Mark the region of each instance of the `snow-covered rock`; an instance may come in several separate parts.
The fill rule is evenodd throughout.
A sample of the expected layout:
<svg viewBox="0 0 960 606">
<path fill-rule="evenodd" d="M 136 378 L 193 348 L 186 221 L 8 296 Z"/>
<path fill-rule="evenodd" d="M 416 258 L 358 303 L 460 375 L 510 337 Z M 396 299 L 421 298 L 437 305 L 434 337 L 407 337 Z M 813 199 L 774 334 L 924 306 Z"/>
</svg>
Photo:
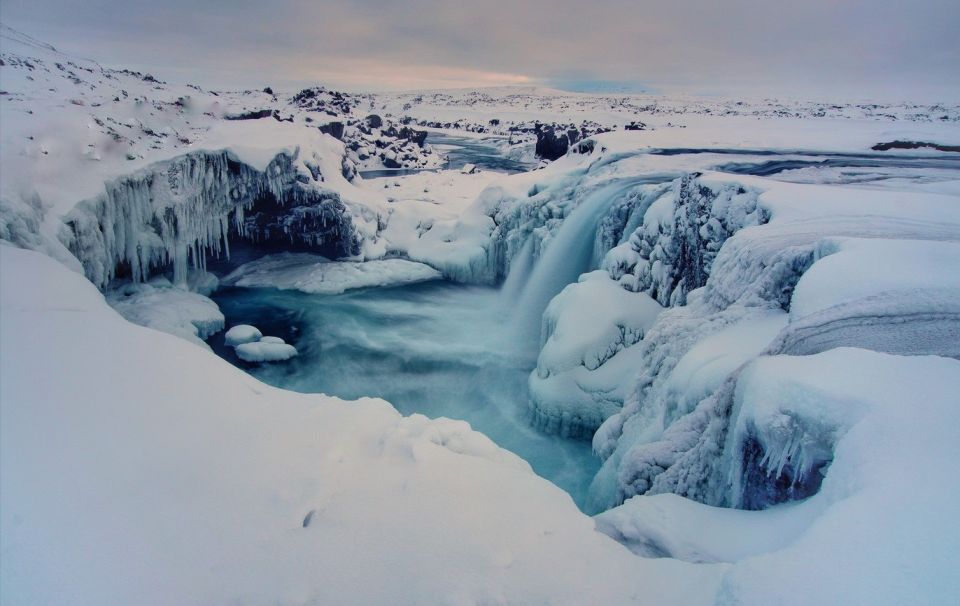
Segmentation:
<svg viewBox="0 0 960 606">
<path fill-rule="evenodd" d="M 297 350 L 294 346 L 287 344 L 280 339 L 279 342 L 275 341 L 276 337 L 263 337 L 259 341 L 242 343 L 236 346 L 235 351 L 237 356 L 243 361 L 256 363 L 285 361 L 294 357 L 298 354 Z"/>
<path fill-rule="evenodd" d="M 248 343 L 256 342 L 260 340 L 263 336 L 260 330 L 254 326 L 242 324 L 231 327 L 225 334 L 224 338 L 226 345 L 233 347 Z"/>
<path fill-rule="evenodd" d="M 626 384 L 622 379 L 624 366 L 630 366 L 632 356 L 626 351 L 641 340 L 663 308 L 645 294 L 631 292 L 623 288 L 602 270 L 582 275 L 578 282 L 567 287 L 551 301 L 543 315 L 542 346 L 535 369 L 531 374 L 529 382 L 532 414 L 536 423 L 546 430 L 570 436 L 590 436 L 605 419 L 622 407 Z"/>
</svg>

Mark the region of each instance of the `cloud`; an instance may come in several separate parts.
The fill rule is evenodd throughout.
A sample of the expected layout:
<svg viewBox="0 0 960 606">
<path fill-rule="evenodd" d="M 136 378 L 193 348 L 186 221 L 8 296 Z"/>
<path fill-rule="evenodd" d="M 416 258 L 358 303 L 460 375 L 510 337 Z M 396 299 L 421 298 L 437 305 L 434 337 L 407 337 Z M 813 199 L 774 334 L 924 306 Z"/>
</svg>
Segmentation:
<svg viewBox="0 0 960 606">
<path fill-rule="evenodd" d="M 960 7 L 956 0 L 810 0 L 798 2 L 747 0 L 596 1 L 413 0 L 403 3 L 381 0 L 272 1 L 228 0 L 191 1 L 183 0 L 4 0 L 2 19 L 60 46 L 114 64 L 126 64 L 223 86 L 255 86 L 267 80 L 295 84 L 321 79 L 332 85 L 362 89 L 435 87 L 537 82 L 619 82 L 662 89 L 719 90 L 757 94 L 781 94 L 907 97 L 960 95 L 960 37 L 956 36 Z"/>
</svg>

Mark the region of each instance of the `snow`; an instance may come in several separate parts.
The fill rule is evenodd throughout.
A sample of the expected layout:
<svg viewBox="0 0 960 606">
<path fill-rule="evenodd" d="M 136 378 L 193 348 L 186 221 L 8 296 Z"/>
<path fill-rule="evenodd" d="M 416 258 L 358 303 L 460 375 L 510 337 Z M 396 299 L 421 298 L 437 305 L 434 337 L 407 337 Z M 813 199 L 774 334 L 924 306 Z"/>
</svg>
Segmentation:
<svg viewBox="0 0 960 606">
<path fill-rule="evenodd" d="M 130 284 L 107 293 L 107 302 L 126 319 L 137 324 L 178 336 L 206 348 L 205 339 L 224 329 L 225 319 L 215 302 L 200 294 L 176 287 L 164 278 L 156 278 L 147 283 Z"/>
<path fill-rule="evenodd" d="M 527 464 L 456 420 L 401 416 L 383 400 L 363 399 L 353 402 L 274 389 L 183 340 L 131 325 L 113 312 L 90 282 L 37 252 L 0 248 L 0 370 L 0 477 L 4 600 L 19 603 L 147 604 L 276 603 L 467 603 L 488 602 L 580 604 L 595 601 L 615 603 L 641 596 L 663 603 L 708 604 L 720 583 L 718 572 L 668 560 L 642 561 L 599 532 L 561 490 L 531 473 Z M 175 377 L 157 370 L 168 366 L 176 359 Z"/>
<path fill-rule="evenodd" d="M 959 593 L 956 462 L 960 358 L 960 165 L 953 154 L 925 149 L 874 152 L 877 142 L 905 140 L 960 144 L 960 106 L 581 94 L 524 88 L 355 95 L 310 88 L 298 94 L 206 91 L 75 58 L 4 27 L 0 218 L 0 433 L 2 601 L 30 603 L 750 603 L 951 603 Z M 528 360 L 531 417 L 540 430 L 589 438 L 603 463 L 590 488 L 591 521 L 563 493 L 463 421 L 402 415 L 381 400 L 345 401 L 270 388 L 195 345 L 223 328 L 225 319 L 209 295 L 220 285 L 206 261 L 226 259 L 238 238 L 253 246 L 315 251 L 270 255 L 237 268 L 222 285 L 328 294 L 438 280 L 504 286 L 497 306 L 485 298 L 445 311 L 458 347 L 400 330 L 355 334 L 369 348 L 393 348 L 404 363 L 468 358 L 481 367 L 491 354 Z M 521 175 L 463 169 L 364 179 L 356 171 L 393 165 L 436 169 L 442 156 L 397 127 L 406 123 L 491 142 L 509 156 L 529 158 L 537 122 L 570 124 L 594 134 L 562 157 Z M 249 326 L 234 326 L 224 337 L 242 360 L 263 362 L 299 356 L 296 347 Z M 257 366 L 255 372 L 290 372 L 314 352 L 297 338 L 303 354 L 285 367 Z M 410 300 L 390 312 L 371 306 L 381 319 L 419 312 Z M 432 417 L 479 400 L 428 403 Z M 476 386 L 492 401 L 516 384 Z M 477 338 L 494 325 L 514 341 Z M 618 126 L 638 119 L 646 129 L 625 131 Z M 262 119 L 227 119 L 264 109 Z"/>
<path fill-rule="evenodd" d="M 262 337 L 261 331 L 254 326 L 241 324 L 231 327 L 224 335 L 225 342 L 228 346 L 235 347 L 242 344 L 259 341 Z"/>
<path fill-rule="evenodd" d="M 238 357 L 244 361 L 261 363 L 266 362 L 274 362 L 285 361 L 297 355 L 297 350 L 294 346 L 284 343 L 281 338 L 279 343 L 273 340 L 277 337 L 263 337 L 257 342 L 252 342 L 242 343 L 236 346 L 235 350 Z"/>
<path fill-rule="evenodd" d="M 787 466 L 803 467 L 827 457 L 820 491 L 803 502 L 777 505 L 761 511 L 741 511 L 713 507 L 671 495 L 639 496 L 597 517 L 598 527 L 646 557 L 673 557 L 693 562 L 735 562 L 724 576 L 720 595 L 739 603 L 762 604 L 852 603 L 893 604 L 915 601 L 921 593 L 925 603 L 950 603 L 960 587 L 953 572 L 960 536 L 952 521 L 960 488 L 950 469 L 960 450 L 951 434 L 959 415 L 954 396 L 960 384 L 960 362 L 934 357 L 900 357 L 862 350 L 841 348 L 817 355 L 761 357 L 746 367 L 737 381 L 732 428 L 721 455 L 731 483 L 727 487 L 737 499 L 754 487 L 744 483 L 743 447 L 750 440 L 759 440 L 765 454 L 759 465 L 773 474 Z"/>
<path fill-rule="evenodd" d="M 645 295 L 625 290 L 604 271 L 594 271 L 581 276 L 579 282 L 568 286 L 551 301 L 543 316 L 542 346 L 535 371 L 530 375 L 531 405 L 539 424 L 566 435 L 590 434 L 610 415 L 623 406 L 622 375 L 609 370 L 623 366 L 622 360 L 632 356 L 625 351 L 641 340 L 662 309 L 657 303 Z"/>
<path fill-rule="evenodd" d="M 952 429 L 960 419 L 955 396 L 960 385 L 960 362 L 934 357 L 898 357 L 856 349 L 839 349 L 813 356 L 761 358 L 745 370 L 738 384 L 733 424 L 726 452 L 733 454 L 748 434 L 761 441 L 767 454 L 765 466 L 773 470 L 785 462 L 801 467 L 826 454 L 832 458 L 819 492 L 808 503 L 823 510 L 802 536 L 786 549 L 745 561 L 724 580 L 725 590 L 738 595 L 743 602 L 792 604 L 837 600 L 844 603 L 901 603 L 914 600 L 921 590 L 927 603 L 949 603 L 960 589 L 953 573 L 960 533 L 951 522 L 960 490 L 950 470 L 959 450 Z M 787 577 L 818 580 L 806 586 L 801 596 L 785 582 Z M 741 490 L 736 456 L 731 463 L 734 496 Z M 811 557 L 817 551 L 830 557 Z"/>
<path fill-rule="evenodd" d="M 430 266 L 402 259 L 387 259 L 362 262 L 333 262 L 323 257 L 307 253 L 280 253 L 266 256 L 241 266 L 223 279 L 223 284 L 229 286 L 289 289 L 316 294 L 339 294 L 349 290 L 361 288 L 396 286 L 440 279 L 442 275 Z"/>
<path fill-rule="evenodd" d="M 834 242 L 826 243 L 820 257 L 800 279 L 794 292 L 791 304 L 791 317 L 795 319 L 836 306 L 883 294 L 896 295 L 908 302 L 919 291 L 941 291 L 944 301 L 960 299 L 960 243 L 948 242 L 878 239 L 841 239 Z"/>
</svg>

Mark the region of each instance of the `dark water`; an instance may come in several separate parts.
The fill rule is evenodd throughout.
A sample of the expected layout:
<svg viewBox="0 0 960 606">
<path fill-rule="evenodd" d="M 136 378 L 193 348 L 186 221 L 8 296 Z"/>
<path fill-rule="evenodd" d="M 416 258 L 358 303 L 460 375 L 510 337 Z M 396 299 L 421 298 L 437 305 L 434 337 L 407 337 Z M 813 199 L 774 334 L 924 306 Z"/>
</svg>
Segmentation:
<svg viewBox="0 0 960 606">
<path fill-rule="evenodd" d="M 524 172 L 531 169 L 530 165 L 503 156 L 501 150 L 488 138 L 459 137 L 430 132 L 426 140 L 428 144 L 438 146 L 437 150 L 447 158 L 445 169 L 459 170 L 466 164 L 473 164 L 481 169 L 509 173 Z M 434 171 L 439 169 L 377 169 L 358 171 L 364 179 L 387 177 L 398 177 L 410 175 L 425 171 Z"/>
<path fill-rule="evenodd" d="M 423 172 L 435 172 L 440 169 L 399 168 L 397 169 L 378 169 L 362 170 L 358 171 L 358 174 L 365 179 L 379 178 L 384 177 L 398 177 L 407 176 Z"/>
<path fill-rule="evenodd" d="M 940 158 L 917 158 L 862 156 L 841 155 L 819 159 L 779 159 L 756 163 L 741 162 L 718 165 L 715 170 L 729 173 L 762 176 L 772 176 L 787 171 L 806 168 L 862 168 L 885 169 L 937 169 L 960 170 L 960 159 Z"/>
<path fill-rule="evenodd" d="M 350 399 L 364 396 L 383 397 L 404 414 L 420 413 L 432 418 L 445 417 L 464 420 L 505 448 L 526 459 L 537 473 L 565 490 L 581 505 L 600 462 L 592 455 L 590 443 L 542 434 L 530 425 L 527 409 L 527 379 L 536 362 L 516 343 L 506 321 L 507 312 L 496 289 L 435 282 L 391 288 L 355 291 L 333 296 L 267 289 L 224 289 L 212 296 L 226 316 L 228 326 L 244 323 L 256 325 L 265 334 L 280 336 L 297 347 L 300 355 L 287 363 L 251 365 L 238 360 L 231 349 L 223 344 L 223 333 L 211 337 L 210 346 L 221 356 L 269 384 L 303 393 L 324 393 Z"/>
</svg>

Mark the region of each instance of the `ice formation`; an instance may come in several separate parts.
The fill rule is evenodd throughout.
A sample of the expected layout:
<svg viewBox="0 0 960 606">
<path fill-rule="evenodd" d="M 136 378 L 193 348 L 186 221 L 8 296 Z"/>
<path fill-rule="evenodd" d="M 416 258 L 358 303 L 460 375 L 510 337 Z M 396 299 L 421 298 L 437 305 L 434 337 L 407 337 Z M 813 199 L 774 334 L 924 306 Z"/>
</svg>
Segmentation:
<svg viewBox="0 0 960 606">
<path fill-rule="evenodd" d="M 94 283 L 104 287 L 114 278 L 119 268 L 136 280 L 143 281 L 160 268 L 172 265 L 174 284 L 185 284 L 189 268 L 205 269 L 207 254 L 229 256 L 229 234 L 233 233 L 259 241 L 284 240 L 291 244 L 303 243 L 346 256 L 358 253 L 359 245 L 348 214 L 336 194 L 305 188 L 296 180 L 297 171 L 290 157 L 279 155 L 262 172 L 236 159 L 228 152 L 195 152 L 149 168 L 134 176 L 122 178 L 107 184 L 106 192 L 97 198 L 79 203 L 66 217 L 65 238 L 70 249 L 82 263 L 86 273 Z M 262 219 L 266 211 L 247 216 L 248 212 L 263 198 L 271 198 L 274 205 L 285 209 L 280 219 Z"/>
</svg>

